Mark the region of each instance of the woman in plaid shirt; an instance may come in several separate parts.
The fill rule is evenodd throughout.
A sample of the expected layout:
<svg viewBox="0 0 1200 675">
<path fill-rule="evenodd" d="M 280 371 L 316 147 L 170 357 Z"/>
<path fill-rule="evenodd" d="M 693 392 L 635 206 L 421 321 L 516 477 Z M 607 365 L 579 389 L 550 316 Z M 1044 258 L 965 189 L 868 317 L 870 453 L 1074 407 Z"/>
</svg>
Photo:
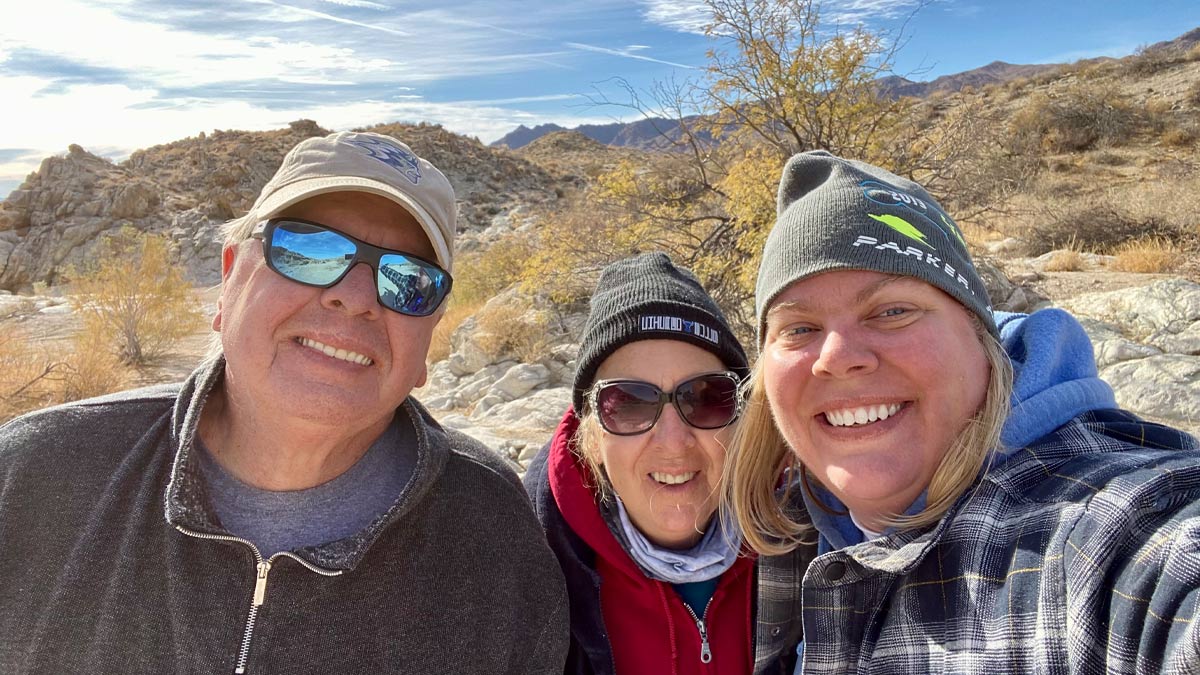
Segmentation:
<svg viewBox="0 0 1200 675">
<path fill-rule="evenodd" d="M 749 381 L 749 400 L 727 462 L 729 499 L 749 545 L 767 556 L 815 545 L 817 556 L 805 569 L 777 569 L 772 587 L 760 587 L 760 603 L 791 597 L 804 629 L 796 673 L 1200 672 L 1200 448 L 1192 437 L 1117 410 L 1108 387 L 1097 378 L 1086 337 L 1071 318 L 1056 310 L 1034 313 L 1020 331 L 1006 332 L 1008 317 L 994 313 L 958 227 L 921 186 L 870 165 L 815 152 L 792 157 L 780 182 L 778 219 L 765 247 L 756 292 L 760 356 Z M 1058 349 L 1024 349 L 1033 339 Z"/>
</svg>

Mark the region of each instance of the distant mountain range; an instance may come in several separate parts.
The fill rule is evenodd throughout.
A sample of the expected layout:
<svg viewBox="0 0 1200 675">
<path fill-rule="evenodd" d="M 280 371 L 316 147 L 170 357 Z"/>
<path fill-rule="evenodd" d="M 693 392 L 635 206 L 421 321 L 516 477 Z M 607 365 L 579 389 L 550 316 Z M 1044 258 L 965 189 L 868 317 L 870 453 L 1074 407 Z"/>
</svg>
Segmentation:
<svg viewBox="0 0 1200 675">
<path fill-rule="evenodd" d="M 555 132 L 566 131 L 575 131 L 604 145 L 650 150 L 661 148 L 669 144 L 669 139 L 678 138 L 678 124 L 673 120 L 658 118 L 649 118 L 627 123 L 617 122 L 599 125 L 591 124 L 578 126 L 571 129 L 552 123 L 540 125 L 531 128 L 521 125 L 490 145 L 507 147 L 511 149 L 521 148 L 538 139 Z M 689 121 L 695 118 L 685 118 Z"/>
<path fill-rule="evenodd" d="M 881 90 L 889 96 L 924 98 L 936 92 L 957 92 L 968 86 L 976 88 L 995 83 L 1001 83 L 1024 77 L 1031 77 L 1060 67 L 1064 64 L 1039 64 L 1021 65 L 995 61 L 982 67 L 954 74 L 942 76 L 928 82 L 920 82 L 893 75 L 879 79 Z M 651 118 L 628 123 L 617 122 L 603 125 L 580 125 L 572 130 L 605 145 L 643 149 L 654 149 L 667 145 L 662 132 L 673 138 L 676 126 L 674 121 L 660 118 Z M 490 145 L 518 149 L 550 133 L 571 130 L 556 124 L 551 123 L 530 127 L 521 125 Z M 1200 28 L 1196 28 L 1173 40 L 1156 43 L 1147 47 L 1146 51 L 1188 50 L 1200 43 Z"/>
<path fill-rule="evenodd" d="M 675 136 L 676 126 L 675 121 L 661 118 L 650 118 L 627 123 L 616 122 L 602 125 L 581 125 L 571 129 L 552 123 L 529 127 L 521 125 L 490 145 L 519 149 L 537 139 L 554 132 L 573 130 L 605 145 L 643 149 L 655 149 L 668 144 L 663 138 L 664 133 L 670 138 Z M 929 82 L 915 82 L 899 76 L 890 76 L 879 79 L 879 85 L 884 93 L 893 97 L 907 96 L 923 98 L 937 91 L 957 91 L 967 86 L 979 87 L 987 84 L 1006 81 L 1020 77 L 1026 77 L 1059 67 L 1059 64 L 1017 65 L 997 61 L 980 68 L 941 77 Z"/>
</svg>

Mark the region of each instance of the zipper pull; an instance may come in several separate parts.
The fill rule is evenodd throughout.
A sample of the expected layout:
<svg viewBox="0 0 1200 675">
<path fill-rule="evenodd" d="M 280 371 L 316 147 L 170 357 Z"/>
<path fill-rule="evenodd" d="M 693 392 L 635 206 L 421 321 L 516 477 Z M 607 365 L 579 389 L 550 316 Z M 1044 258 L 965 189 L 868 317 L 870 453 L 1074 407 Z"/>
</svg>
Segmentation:
<svg viewBox="0 0 1200 675">
<path fill-rule="evenodd" d="M 257 564 L 257 575 L 254 592 L 253 601 L 253 606 L 260 606 L 264 603 L 267 577 L 272 565 L 268 561 L 264 561 Z"/>
<path fill-rule="evenodd" d="M 701 655 L 700 659 L 702 663 L 707 664 L 712 661 L 712 655 L 708 639 L 707 630 L 705 623 L 702 619 L 697 619 L 697 625 L 701 639 Z"/>
</svg>

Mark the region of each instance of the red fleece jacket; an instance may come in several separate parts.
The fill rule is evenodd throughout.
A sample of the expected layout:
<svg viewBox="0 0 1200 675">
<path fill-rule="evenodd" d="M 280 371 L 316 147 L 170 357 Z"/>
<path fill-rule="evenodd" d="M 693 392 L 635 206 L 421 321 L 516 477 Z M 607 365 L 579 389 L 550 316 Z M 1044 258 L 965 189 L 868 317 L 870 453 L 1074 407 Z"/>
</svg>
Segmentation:
<svg viewBox="0 0 1200 675">
<path fill-rule="evenodd" d="M 712 658 L 708 664 L 702 663 L 700 630 L 672 585 L 645 577 L 608 528 L 601 515 L 591 485 L 596 485 L 588 470 L 569 449 L 569 444 L 579 420 L 568 412 L 553 438 L 548 464 L 550 489 L 567 524 L 596 552 L 596 569 L 602 579 L 600 591 L 601 610 L 614 658 L 617 675 L 682 675 L 695 673 L 748 674 L 752 671 L 752 604 L 753 560 L 743 555 L 721 577 L 704 616 Z"/>
</svg>

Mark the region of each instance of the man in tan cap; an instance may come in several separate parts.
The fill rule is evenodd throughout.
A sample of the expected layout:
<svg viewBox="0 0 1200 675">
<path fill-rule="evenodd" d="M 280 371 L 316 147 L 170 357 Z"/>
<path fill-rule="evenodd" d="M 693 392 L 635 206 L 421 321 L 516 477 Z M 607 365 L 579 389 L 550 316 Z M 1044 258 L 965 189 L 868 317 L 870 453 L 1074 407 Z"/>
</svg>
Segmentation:
<svg viewBox="0 0 1200 675">
<path fill-rule="evenodd" d="M 451 288 L 455 210 L 453 189 L 441 172 L 398 140 L 377 134 L 342 132 L 295 146 L 246 216 L 229 223 L 222 258 L 223 287 L 213 323 L 221 348 L 182 384 L 131 391 L 32 413 L 0 427 L 0 673 L 546 673 L 561 672 L 567 646 L 567 612 L 563 579 L 519 482 L 506 464 L 472 439 L 439 426 L 409 393 L 426 381 L 426 350 Z"/>
</svg>

